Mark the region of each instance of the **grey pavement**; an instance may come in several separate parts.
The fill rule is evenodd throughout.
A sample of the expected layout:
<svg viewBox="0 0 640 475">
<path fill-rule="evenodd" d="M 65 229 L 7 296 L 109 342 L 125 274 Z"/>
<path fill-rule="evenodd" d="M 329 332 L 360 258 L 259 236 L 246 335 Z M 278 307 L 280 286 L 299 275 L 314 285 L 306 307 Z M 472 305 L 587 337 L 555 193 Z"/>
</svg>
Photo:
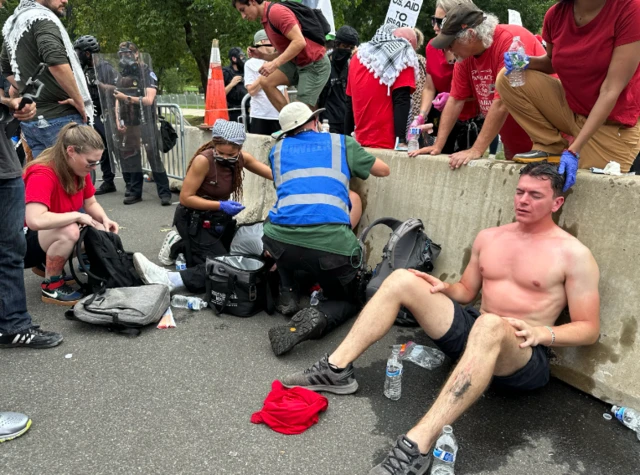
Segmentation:
<svg viewBox="0 0 640 475">
<path fill-rule="evenodd" d="M 37 276 L 25 271 L 29 307 L 37 324 L 64 333 L 65 342 L 53 350 L 3 350 L 0 368 L 0 410 L 22 411 L 33 417 L 33 426 L 25 436 L 0 446 L 0 474 L 364 474 L 385 455 L 394 439 L 413 425 L 430 406 L 452 363 L 430 372 L 406 362 L 401 401 L 393 402 L 382 396 L 384 368 L 390 345 L 411 339 L 426 343 L 430 342 L 419 330 L 396 328 L 364 354 L 355 366 L 360 388 L 353 396 L 328 396 L 328 410 L 320 416 L 319 423 L 300 435 L 286 436 L 250 422 L 251 413 L 260 409 L 274 379 L 308 366 L 337 346 L 352 324 L 347 324 L 322 340 L 304 343 L 280 359 L 271 353 L 266 330 L 285 321 L 282 316 L 261 314 L 249 319 L 215 315 L 209 310 L 198 312 L 176 311 L 177 329 L 167 330 L 148 329 L 135 339 L 64 319 L 62 308 L 41 303 Z M 634 433 L 617 422 L 602 419 L 608 406 L 554 379 L 544 390 L 522 395 L 506 394 L 491 390 L 453 426 L 460 445 L 456 474 L 640 474 L 640 445 Z M 162 208 L 151 184 L 145 184 L 144 202 L 129 207 L 122 204 L 124 185 L 118 180 L 118 193 L 98 197 L 110 216 L 122 226 L 121 234 L 127 250 L 140 251 L 154 260 L 172 219 L 173 208 Z"/>
</svg>

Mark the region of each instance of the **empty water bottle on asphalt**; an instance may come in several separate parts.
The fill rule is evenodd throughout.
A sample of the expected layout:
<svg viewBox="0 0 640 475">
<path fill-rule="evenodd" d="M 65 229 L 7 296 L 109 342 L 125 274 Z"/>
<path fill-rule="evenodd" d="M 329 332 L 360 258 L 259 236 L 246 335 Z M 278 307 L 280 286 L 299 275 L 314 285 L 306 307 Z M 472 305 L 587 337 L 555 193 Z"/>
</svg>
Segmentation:
<svg viewBox="0 0 640 475">
<path fill-rule="evenodd" d="M 626 407 L 622 407 L 614 405 L 611 410 L 615 417 L 626 426 L 636 432 L 639 440 L 640 440 L 640 413 L 632 409 Z"/>
<path fill-rule="evenodd" d="M 409 132 L 407 138 L 408 142 L 407 143 L 407 151 L 410 152 L 415 151 L 419 149 L 419 144 L 418 140 L 420 135 L 420 129 L 417 127 L 410 127 Z"/>
<path fill-rule="evenodd" d="M 386 377 L 384 387 L 384 395 L 391 400 L 399 400 L 401 396 L 401 389 L 403 366 L 399 356 L 399 350 L 394 348 L 391 356 L 388 360 L 386 368 Z"/>
<path fill-rule="evenodd" d="M 524 71 L 526 66 L 526 55 L 524 45 L 521 41 L 519 36 L 515 36 L 508 51 L 513 66 L 513 70 L 508 76 L 511 87 L 522 87 L 525 83 L 525 75 Z"/>
<path fill-rule="evenodd" d="M 175 262 L 176 270 L 179 271 L 186 270 L 187 266 L 185 257 L 183 253 L 180 253 L 177 257 Z"/>
<path fill-rule="evenodd" d="M 199 311 L 203 308 L 207 307 L 207 303 L 199 297 L 189 297 L 181 295 L 174 295 L 171 300 L 171 306 L 178 308 L 184 308 L 195 311 Z"/>
<path fill-rule="evenodd" d="M 433 452 L 433 460 L 431 468 L 430 475 L 454 475 L 454 467 L 458 449 L 458 445 L 450 425 L 445 425 L 435 445 Z"/>
<path fill-rule="evenodd" d="M 324 133 L 328 133 L 330 132 L 330 128 L 329 123 L 327 119 L 324 119 L 321 125 L 321 132 Z"/>
<path fill-rule="evenodd" d="M 438 349 L 416 344 L 410 341 L 411 345 L 407 344 L 406 354 L 403 359 L 410 361 L 426 369 L 433 369 L 442 365 L 445 357 L 444 353 Z"/>
</svg>

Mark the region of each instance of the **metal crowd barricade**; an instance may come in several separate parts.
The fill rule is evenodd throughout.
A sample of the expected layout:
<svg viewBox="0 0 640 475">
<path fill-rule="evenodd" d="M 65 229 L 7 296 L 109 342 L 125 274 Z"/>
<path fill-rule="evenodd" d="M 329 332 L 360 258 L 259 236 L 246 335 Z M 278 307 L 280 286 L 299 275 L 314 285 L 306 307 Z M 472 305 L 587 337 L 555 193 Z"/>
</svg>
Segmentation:
<svg viewBox="0 0 640 475">
<path fill-rule="evenodd" d="M 184 180 L 187 166 L 185 136 L 185 121 L 179 104 L 159 103 L 157 105 L 159 115 L 164 117 L 167 122 L 173 126 L 178 136 L 176 144 L 168 153 L 164 153 L 160 150 L 163 163 L 168 177 L 180 180 Z M 151 171 L 148 161 L 145 154 L 143 162 L 143 171 L 147 173 Z M 156 131 L 159 137 L 160 130 Z"/>
</svg>

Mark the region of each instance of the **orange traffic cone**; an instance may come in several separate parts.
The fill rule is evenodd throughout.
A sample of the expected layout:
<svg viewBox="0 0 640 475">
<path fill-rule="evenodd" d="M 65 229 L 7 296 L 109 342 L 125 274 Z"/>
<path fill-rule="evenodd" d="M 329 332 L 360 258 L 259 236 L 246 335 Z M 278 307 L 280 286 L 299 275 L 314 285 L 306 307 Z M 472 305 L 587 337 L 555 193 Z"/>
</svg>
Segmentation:
<svg viewBox="0 0 640 475">
<path fill-rule="evenodd" d="M 224 81 L 221 63 L 218 39 L 213 39 L 210 60 L 208 81 L 205 102 L 205 115 L 203 127 L 212 127 L 217 119 L 222 119 L 229 120 L 225 90 L 224 89 Z"/>
</svg>

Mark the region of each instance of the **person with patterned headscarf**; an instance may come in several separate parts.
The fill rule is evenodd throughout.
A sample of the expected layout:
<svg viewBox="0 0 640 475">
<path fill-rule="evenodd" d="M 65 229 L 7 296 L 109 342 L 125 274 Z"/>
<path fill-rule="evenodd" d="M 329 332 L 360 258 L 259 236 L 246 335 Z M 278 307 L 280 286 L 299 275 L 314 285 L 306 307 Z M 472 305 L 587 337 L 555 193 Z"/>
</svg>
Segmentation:
<svg viewBox="0 0 640 475">
<path fill-rule="evenodd" d="M 205 291 L 206 274 L 205 266 L 206 258 L 219 256 L 227 253 L 236 228 L 236 223 L 233 217 L 243 210 L 244 206 L 236 200 L 242 200 L 243 173 L 245 168 L 252 172 L 269 180 L 273 179 L 271 168 L 260 162 L 248 152 L 241 150 L 246 137 L 243 126 L 239 123 L 218 119 L 213 128 L 212 140 L 199 148 L 189 164 L 180 195 L 180 204 L 175 211 L 174 224 L 181 238 L 172 246 L 169 255 L 174 259 L 180 252 L 185 254 L 188 268 L 180 272 L 169 272 L 165 269 L 152 263 L 141 253 L 134 253 L 134 264 L 142 280 L 146 283 L 160 283 L 169 286 L 171 291 L 184 287 L 192 293 L 201 293 Z"/>
<path fill-rule="evenodd" d="M 396 28 L 392 25 L 383 25 L 370 41 L 361 45 L 350 63 L 346 93 L 349 97 L 345 119 L 345 134 L 350 134 L 355 129 L 357 142 L 366 147 L 392 149 L 397 145 L 406 149 L 406 128 L 411 102 L 411 95 L 415 90 L 417 72 L 420 66 L 414 49 L 417 45 L 416 33 L 410 28 Z"/>
</svg>

